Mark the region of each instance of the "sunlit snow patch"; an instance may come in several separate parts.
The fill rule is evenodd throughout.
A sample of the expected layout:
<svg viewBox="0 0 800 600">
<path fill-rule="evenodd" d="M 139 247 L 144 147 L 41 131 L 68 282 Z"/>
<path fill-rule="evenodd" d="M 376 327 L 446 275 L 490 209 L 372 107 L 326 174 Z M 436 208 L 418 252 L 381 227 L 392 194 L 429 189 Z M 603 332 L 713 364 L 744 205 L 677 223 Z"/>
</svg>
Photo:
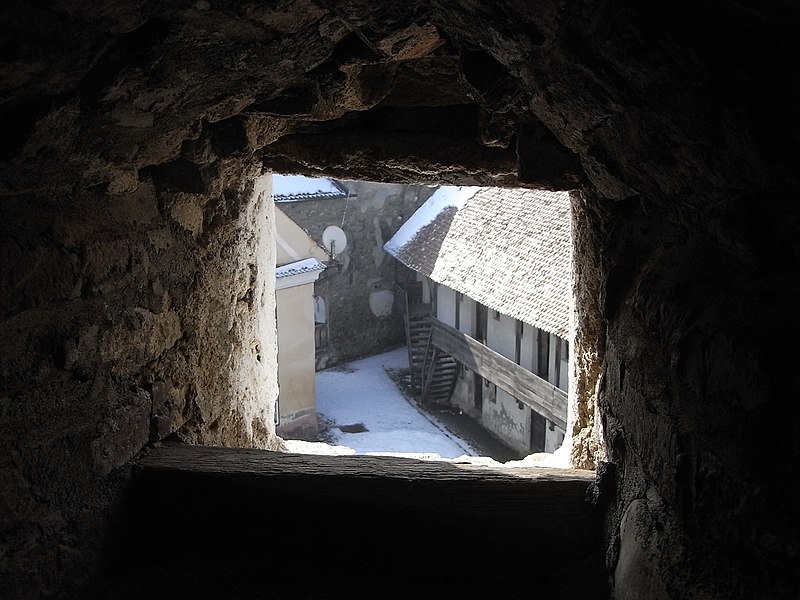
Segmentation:
<svg viewBox="0 0 800 600">
<path fill-rule="evenodd" d="M 312 442 L 300 440 L 288 440 L 287 438 L 284 442 L 288 452 L 303 454 L 324 455 L 356 455 L 356 450 L 347 446 L 333 445 L 322 442 Z"/>
</svg>

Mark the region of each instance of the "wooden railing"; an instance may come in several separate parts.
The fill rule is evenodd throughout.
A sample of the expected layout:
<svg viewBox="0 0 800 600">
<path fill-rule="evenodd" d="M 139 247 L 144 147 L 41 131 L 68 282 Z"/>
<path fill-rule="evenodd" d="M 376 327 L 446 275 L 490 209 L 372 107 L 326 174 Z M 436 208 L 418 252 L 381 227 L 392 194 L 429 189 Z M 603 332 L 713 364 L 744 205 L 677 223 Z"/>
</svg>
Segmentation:
<svg viewBox="0 0 800 600">
<path fill-rule="evenodd" d="M 490 381 L 563 429 L 566 429 L 567 401 L 567 393 L 469 336 L 432 317 L 431 343 L 448 353 L 465 366 Z"/>
</svg>

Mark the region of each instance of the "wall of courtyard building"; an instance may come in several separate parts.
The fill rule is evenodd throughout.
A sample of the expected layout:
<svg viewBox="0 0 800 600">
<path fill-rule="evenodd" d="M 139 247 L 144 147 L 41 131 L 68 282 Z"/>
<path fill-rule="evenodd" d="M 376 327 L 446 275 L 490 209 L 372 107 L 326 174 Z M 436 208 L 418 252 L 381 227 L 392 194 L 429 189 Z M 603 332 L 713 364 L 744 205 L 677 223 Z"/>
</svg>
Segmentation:
<svg viewBox="0 0 800 600">
<path fill-rule="evenodd" d="M 279 279 L 276 292 L 278 345 L 278 397 L 280 420 L 275 430 L 278 435 L 289 438 L 312 438 L 318 431 L 316 408 L 314 341 L 314 319 L 312 299 L 313 289 L 313 282 L 281 288 Z"/>
<path fill-rule="evenodd" d="M 356 358 L 376 353 L 404 342 L 403 318 L 395 303 L 395 281 L 413 280 L 413 273 L 383 250 L 383 244 L 390 239 L 407 219 L 436 189 L 428 186 L 336 181 L 349 192 L 349 197 L 309 199 L 275 204 L 288 216 L 305 230 L 317 243 L 324 246 L 321 233 L 330 225 L 340 226 L 347 236 L 347 247 L 335 257 L 338 264 L 326 270 L 315 285 L 315 294 L 325 299 L 328 327 L 327 346 L 319 353 L 318 370 Z"/>
<path fill-rule="evenodd" d="M 523 454 L 533 451 L 553 452 L 561 446 L 566 431 L 516 399 L 513 394 L 480 377 L 468 368 L 461 366 L 451 399 L 451 403 L 475 419 L 509 446 Z M 567 340 L 491 309 L 485 309 L 485 345 L 563 390 L 568 391 L 570 366 Z M 423 302 L 432 304 L 435 316 L 444 323 L 472 337 L 478 337 L 477 318 L 478 303 L 473 299 L 435 281 L 417 272 L 417 279 L 422 282 Z M 539 363 L 540 354 L 542 358 L 541 367 Z"/>
</svg>

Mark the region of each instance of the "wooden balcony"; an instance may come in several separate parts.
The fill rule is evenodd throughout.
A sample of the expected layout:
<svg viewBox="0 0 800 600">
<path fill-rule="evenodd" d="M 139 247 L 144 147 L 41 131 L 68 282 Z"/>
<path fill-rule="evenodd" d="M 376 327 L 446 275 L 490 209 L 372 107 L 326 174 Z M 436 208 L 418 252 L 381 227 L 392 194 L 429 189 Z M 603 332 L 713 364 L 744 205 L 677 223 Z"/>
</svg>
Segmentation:
<svg viewBox="0 0 800 600">
<path fill-rule="evenodd" d="M 560 427 L 566 430 L 567 400 L 567 393 L 493 350 L 468 335 L 457 330 L 437 319 L 431 318 L 431 344 L 446 352 L 468 368 L 493 383 Z"/>
</svg>

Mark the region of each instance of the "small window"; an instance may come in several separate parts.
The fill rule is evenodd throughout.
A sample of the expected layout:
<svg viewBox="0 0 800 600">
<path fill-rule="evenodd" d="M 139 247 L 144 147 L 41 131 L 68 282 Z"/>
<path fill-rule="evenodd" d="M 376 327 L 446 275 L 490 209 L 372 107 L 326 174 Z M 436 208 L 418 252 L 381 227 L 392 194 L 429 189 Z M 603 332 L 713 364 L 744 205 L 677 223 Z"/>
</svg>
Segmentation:
<svg viewBox="0 0 800 600">
<path fill-rule="evenodd" d="M 515 360 L 516 364 L 521 364 L 521 352 L 523 332 L 524 329 L 523 322 L 517 319 L 516 324 L 515 349 Z"/>
<path fill-rule="evenodd" d="M 493 312 L 494 319 L 499 321 L 500 319 L 501 314 L 499 311 L 495 310 Z"/>
<path fill-rule="evenodd" d="M 491 403 L 496 403 L 497 389 L 496 385 L 488 381 L 484 380 L 486 389 L 485 394 L 488 398 Z"/>
<path fill-rule="evenodd" d="M 543 379 L 548 380 L 549 364 L 549 334 L 539 328 L 537 339 L 537 375 Z"/>
<path fill-rule="evenodd" d="M 475 339 L 481 343 L 485 343 L 486 339 L 487 322 L 488 314 L 488 310 L 485 306 L 478 302 L 475 302 Z"/>
</svg>

